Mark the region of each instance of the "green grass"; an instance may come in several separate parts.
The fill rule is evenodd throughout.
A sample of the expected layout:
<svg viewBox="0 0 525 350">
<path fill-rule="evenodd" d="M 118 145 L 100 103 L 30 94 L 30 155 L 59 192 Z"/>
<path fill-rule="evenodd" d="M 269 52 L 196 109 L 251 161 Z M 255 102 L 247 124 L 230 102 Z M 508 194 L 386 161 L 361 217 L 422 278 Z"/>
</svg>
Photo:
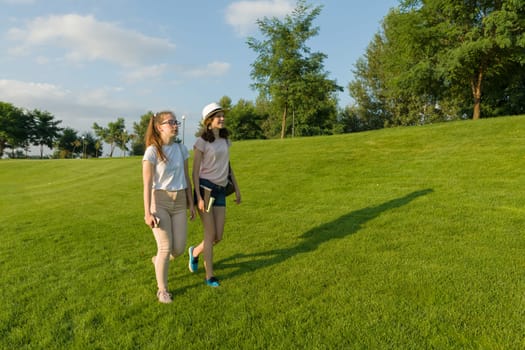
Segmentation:
<svg viewBox="0 0 525 350">
<path fill-rule="evenodd" d="M 152 234 L 143 223 L 141 165 L 140 158 L 93 160 L 0 161 L 0 288 L 0 348 L 14 349 L 350 349 L 525 349 L 525 116 L 456 122 L 420 127 L 400 128 L 337 136 L 233 143 L 232 162 L 243 193 L 243 204 L 237 207 L 229 198 L 225 239 L 215 249 L 216 273 L 223 285 L 216 290 L 205 286 L 202 267 L 196 275 L 188 273 L 186 255 L 171 263 L 169 280 L 175 303 L 163 306 L 155 300 L 156 284 L 150 259 L 156 250 Z M 189 225 L 188 245 L 201 240 L 201 223 L 197 220 Z"/>
</svg>

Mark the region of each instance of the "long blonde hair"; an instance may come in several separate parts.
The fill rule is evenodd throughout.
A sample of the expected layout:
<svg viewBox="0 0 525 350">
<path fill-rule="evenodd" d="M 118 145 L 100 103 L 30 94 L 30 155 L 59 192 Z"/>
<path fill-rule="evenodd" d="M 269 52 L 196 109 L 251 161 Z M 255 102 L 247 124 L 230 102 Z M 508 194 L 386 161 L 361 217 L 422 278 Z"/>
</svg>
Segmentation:
<svg viewBox="0 0 525 350">
<path fill-rule="evenodd" d="M 163 142 L 157 127 L 169 117 L 176 118 L 174 113 L 170 111 L 163 111 L 156 113 L 152 114 L 150 121 L 148 125 L 145 137 L 145 144 L 146 148 L 152 145 L 155 146 L 158 155 L 162 161 L 166 161 L 166 156 L 162 150 Z"/>
</svg>

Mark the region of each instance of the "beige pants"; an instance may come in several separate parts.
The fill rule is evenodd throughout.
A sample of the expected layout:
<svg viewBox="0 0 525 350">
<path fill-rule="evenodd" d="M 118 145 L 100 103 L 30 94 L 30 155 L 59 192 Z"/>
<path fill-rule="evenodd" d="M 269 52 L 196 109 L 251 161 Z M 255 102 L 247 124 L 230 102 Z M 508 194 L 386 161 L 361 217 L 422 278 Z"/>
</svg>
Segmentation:
<svg viewBox="0 0 525 350">
<path fill-rule="evenodd" d="M 157 244 L 157 255 L 155 261 L 155 270 L 158 289 L 167 291 L 168 285 L 167 281 L 169 264 L 171 255 L 175 257 L 183 254 L 186 245 L 187 233 L 187 213 L 186 194 L 185 190 L 174 191 L 154 190 L 152 197 L 152 205 L 151 212 L 160 219 L 158 227 L 153 229 L 153 233 Z"/>
</svg>

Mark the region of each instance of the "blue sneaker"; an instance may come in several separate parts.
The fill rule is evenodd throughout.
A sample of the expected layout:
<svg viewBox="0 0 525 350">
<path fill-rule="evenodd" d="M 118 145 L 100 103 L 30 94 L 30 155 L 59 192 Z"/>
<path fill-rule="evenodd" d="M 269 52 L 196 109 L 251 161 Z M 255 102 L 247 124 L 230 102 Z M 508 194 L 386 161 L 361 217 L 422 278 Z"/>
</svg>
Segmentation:
<svg viewBox="0 0 525 350">
<path fill-rule="evenodd" d="M 211 287 L 219 287 L 220 285 L 220 284 L 216 277 L 212 277 L 208 279 L 206 279 L 206 284 Z"/>
<path fill-rule="evenodd" d="M 198 267 L 198 257 L 193 257 L 193 253 L 194 247 L 192 246 L 190 246 L 188 250 L 189 258 L 188 267 L 190 271 L 191 272 L 195 273 L 197 271 Z"/>
</svg>

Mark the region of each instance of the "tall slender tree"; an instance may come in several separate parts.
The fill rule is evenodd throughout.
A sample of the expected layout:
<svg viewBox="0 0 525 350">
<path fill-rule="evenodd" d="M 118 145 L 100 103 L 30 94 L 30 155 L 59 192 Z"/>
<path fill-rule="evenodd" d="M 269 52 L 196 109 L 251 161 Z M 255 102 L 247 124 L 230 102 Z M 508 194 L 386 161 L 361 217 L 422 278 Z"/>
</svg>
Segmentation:
<svg viewBox="0 0 525 350">
<path fill-rule="evenodd" d="M 311 134 L 310 128 L 326 129 L 325 119 L 335 119 L 336 113 L 335 92 L 343 89 L 333 80 L 328 79 L 328 73 L 324 71 L 323 62 L 327 55 L 319 52 L 312 53 L 306 42 L 319 33 L 319 28 L 313 26 L 314 19 L 321 13 L 322 6 L 313 7 L 304 0 L 298 0 L 294 11 L 282 20 L 276 17 L 259 19 L 257 23 L 264 40 L 259 40 L 253 37 L 248 38 L 247 45 L 259 55 L 252 65 L 251 77 L 254 81 L 252 87 L 259 91 L 259 99 L 269 101 L 274 112 L 280 111 L 281 117 L 280 137 L 284 138 L 290 125 L 288 118 L 289 114 L 297 118 L 293 121 L 304 126 L 302 134 Z"/>
<path fill-rule="evenodd" d="M 130 140 L 127 136 L 127 132 L 125 129 L 125 122 L 124 118 L 117 118 L 116 122 L 109 122 L 107 127 L 103 127 L 95 123 L 94 123 L 92 128 L 97 136 L 104 140 L 104 142 L 108 143 L 110 147 L 110 152 L 109 157 L 112 157 L 114 152 L 115 148 L 118 147 L 124 151 L 127 151 L 127 142 Z"/>
<path fill-rule="evenodd" d="M 153 114 L 154 113 L 150 111 L 145 114 L 141 116 L 139 122 L 134 122 L 133 125 L 134 135 L 132 139 L 132 144 L 131 146 L 132 154 L 137 155 L 143 155 L 145 151 L 145 137 L 148 125 Z"/>
</svg>

